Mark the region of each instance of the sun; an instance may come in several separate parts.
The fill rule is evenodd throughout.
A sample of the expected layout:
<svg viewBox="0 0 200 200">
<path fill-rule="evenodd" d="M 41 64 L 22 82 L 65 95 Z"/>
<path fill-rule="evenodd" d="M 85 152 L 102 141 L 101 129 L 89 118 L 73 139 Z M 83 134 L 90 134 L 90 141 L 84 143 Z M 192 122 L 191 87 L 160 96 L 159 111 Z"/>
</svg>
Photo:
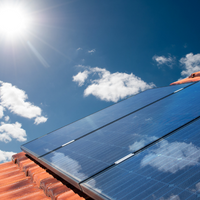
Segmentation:
<svg viewBox="0 0 200 200">
<path fill-rule="evenodd" d="M 29 24 L 29 18 L 24 8 L 18 5 L 13 4 L 8 4 L 6 5 L 1 5 L 0 8 L 0 35 L 3 35 L 9 38 L 14 38 L 25 35 L 25 34 L 27 31 Z"/>
</svg>

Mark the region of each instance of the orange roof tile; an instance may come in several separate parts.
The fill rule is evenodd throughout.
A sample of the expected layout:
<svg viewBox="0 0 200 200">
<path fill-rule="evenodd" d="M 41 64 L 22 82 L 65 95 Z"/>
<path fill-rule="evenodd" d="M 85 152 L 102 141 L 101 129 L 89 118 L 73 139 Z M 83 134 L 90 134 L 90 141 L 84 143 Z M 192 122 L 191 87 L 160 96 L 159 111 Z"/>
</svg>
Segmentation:
<svg viewBox="0 0 200 200">
<path fill-rule="evenodd" d="M 80 191 L 75 188 L 65 181 L 59 178 L 59 180 L 55 178 L 53 173 L 38 164 L 33 160 L 27 156 L 24 152 L 22 152 L 17 154 L 12 157 L 12 161 L 6 163 L 0 164 L 0 195 L 1 199 L 18 200 L 51 200 L 49 199 L 56 200 L 77 200 L 92 199 Z"/>
<path fill-rule="evenodd" d="M 170 85 L 173 85 L 186 83 L 200 81 L 200 71 L 198 72 L 192 73 L 190 76 L 184 79 L 171 83 Z"/>
</svg>

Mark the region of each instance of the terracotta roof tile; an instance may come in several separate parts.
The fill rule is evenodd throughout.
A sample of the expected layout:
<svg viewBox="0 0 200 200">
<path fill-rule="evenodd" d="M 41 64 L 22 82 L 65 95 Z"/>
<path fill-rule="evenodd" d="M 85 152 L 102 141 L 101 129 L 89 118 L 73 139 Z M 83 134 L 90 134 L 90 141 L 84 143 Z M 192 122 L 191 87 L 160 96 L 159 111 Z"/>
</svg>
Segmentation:
<svg viewBox="0 0 200 200">
<path fill-rule="evenodd" d="M 61 186 L 53 188 L 50 190 L 49 191 L 50 196 L 49 194 L 49 196 L 54 200 L 56 200 L 58 196 L 59 195 L 65 192 L 70 191 L 72 190 L 64 185 Z"/>
<path fill-rule="evenodd" d="M 21 152 L 12 156 L 12 160 L 15 164 L 16 163 L 16 159 L 21 157 L 26 155 L 25 154 L 24 152 Z"/>
<path fill-rule="evenodd" d="M 47 191 L 46 191 L 51 185 L 55 183 L 59 183 L 60 182 L 56 179 L 52 177 L 47 177 L 49 178 L 46 178 L 40 181 L 40 188 L 44 190 L 42 191 L 46 192 L 44 193 L 47 194 Z"/>
<path fill-rule="evenodd" d="M 72 191 L 68 191 L 63 193 L 59 195 L 58 194 L 57 200 L 64 200 L 69 198 L 75 195 L 76 194 Z"/>
<path fill-rule="evenodd" d="M 77 200 L 92 199 L 80 191 L 72 186 L 61 178 L 54 175 L 53 173 L 41 166 L 31 158 L 27 156 L 23 151 L 13 156 L 11 162 L 0 164 L 0 199 L 19 200 L 48 200 L 52 199 L 53 200 Z"/>
</svg>

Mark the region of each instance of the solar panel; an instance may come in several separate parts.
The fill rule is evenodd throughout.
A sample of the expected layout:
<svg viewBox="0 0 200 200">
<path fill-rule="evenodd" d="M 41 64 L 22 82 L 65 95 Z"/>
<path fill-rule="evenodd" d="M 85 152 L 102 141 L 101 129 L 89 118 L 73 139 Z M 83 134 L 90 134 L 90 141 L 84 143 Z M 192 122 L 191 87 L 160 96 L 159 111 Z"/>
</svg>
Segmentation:
<svg viewBox="0 0 200 200">
<path fill-rule="evenodd" d="M 200 82 L 179 92 L 169 96 L 136 112 L 125 117 L 80 139 L 75 142 L 63 147 L 40 158 L 42 162 L 47 164 L 62 173 L 63 177 L 70 182 L 72 180 L 77 183 L 81 183 L 92 176 L 121 161 L 120 160 L 133 155 L 132 153 L 134 153 L 153 142 L 166 135 L 176 130 L 192 120 L 200 116 L 200 107 L 196 105 L 199 103 L 200 95 L 199 88 L 200 90 Z"/>
<path fill-rule="evenodd" d="M 179 200 L 192 199 L 200 199 L 200 121 L 199 119 L 183 128 L 152 146 L 134 156 L 98 175 L 81 184 L 82 190 L 96 199 L 121 199 L 119 200 L 128 199 L 158 199 L 162 200 L 169 199 Z"/>
<path fill-rule="evenodd" d="M 41 156 L 47 153 L 73 141 L 106 125 L 126 115 L 152 103 L 171 94 L 175 91 L 192 84 L 185 84 L 181 85 L 177 85 L 160 88 L 157 88 L 145 91 L 132 97 L 111 106 L 98 112 L 84 118 L 66 126 L 50 133 L 44 136 L 32 141 L 25 144 L 21 147 L 23 151 L 37 157 Z"/>
</svg>

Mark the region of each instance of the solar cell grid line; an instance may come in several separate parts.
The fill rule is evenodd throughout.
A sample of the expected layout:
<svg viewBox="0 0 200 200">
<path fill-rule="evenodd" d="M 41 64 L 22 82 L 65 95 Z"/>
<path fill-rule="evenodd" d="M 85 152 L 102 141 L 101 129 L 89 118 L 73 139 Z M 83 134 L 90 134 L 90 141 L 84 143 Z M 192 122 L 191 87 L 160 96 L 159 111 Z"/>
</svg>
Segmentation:
<svg viewBox="0 0 200 200">
<path fill-rule="evenodd" d="M 113 167 L 81 184 L 81 187 L 85 193 L 91 194 L 90 196 L 99 194 L 99 199 L 153 199 L 173 199 L 173 198 L 182 200 L 189 199 L 196 199 L 200 198 L 200 118 L 192 123 L 177 131 L 159 142 L 139 153 L 119 164 L 114 166 Z"/>
<path fill-rule="evenodd" d="M 85 137 L 40 158 L 41 161 L 49 166 L 53 165 L 55 169 L 59 170 L 66 178 L 68 182 L 72 179 L 77 183 L 80 183 L 91 177 L 112 165 L 122 158 L 123 158 L 132 153 L 136 152 L 172 132 L 178 129 L 200 116 L 200 106 L 197 106 L 200 98 L 200 82 L 179 92 L 165 98 L 128 116 Z"/>
<path fill-rule="evenodd" d="M 102 110 L 84 118 L 52 132 L 44 136 L 32 141 L 25 144 L 21 146 L 22 150 L 29 154 L 33 155 L 35 157 L 39 157 L 60 147 L 75 141 L 77 139 L 82 137 L 115 121 L 137 110 L 163 98 L 191 85 L 195 83 L 190 84 L 185 84 L 179 85 L 169 86 L 161 88 L 156 88 L 142 92 L 127 99 L 122 101 Z"/>
</svg>

